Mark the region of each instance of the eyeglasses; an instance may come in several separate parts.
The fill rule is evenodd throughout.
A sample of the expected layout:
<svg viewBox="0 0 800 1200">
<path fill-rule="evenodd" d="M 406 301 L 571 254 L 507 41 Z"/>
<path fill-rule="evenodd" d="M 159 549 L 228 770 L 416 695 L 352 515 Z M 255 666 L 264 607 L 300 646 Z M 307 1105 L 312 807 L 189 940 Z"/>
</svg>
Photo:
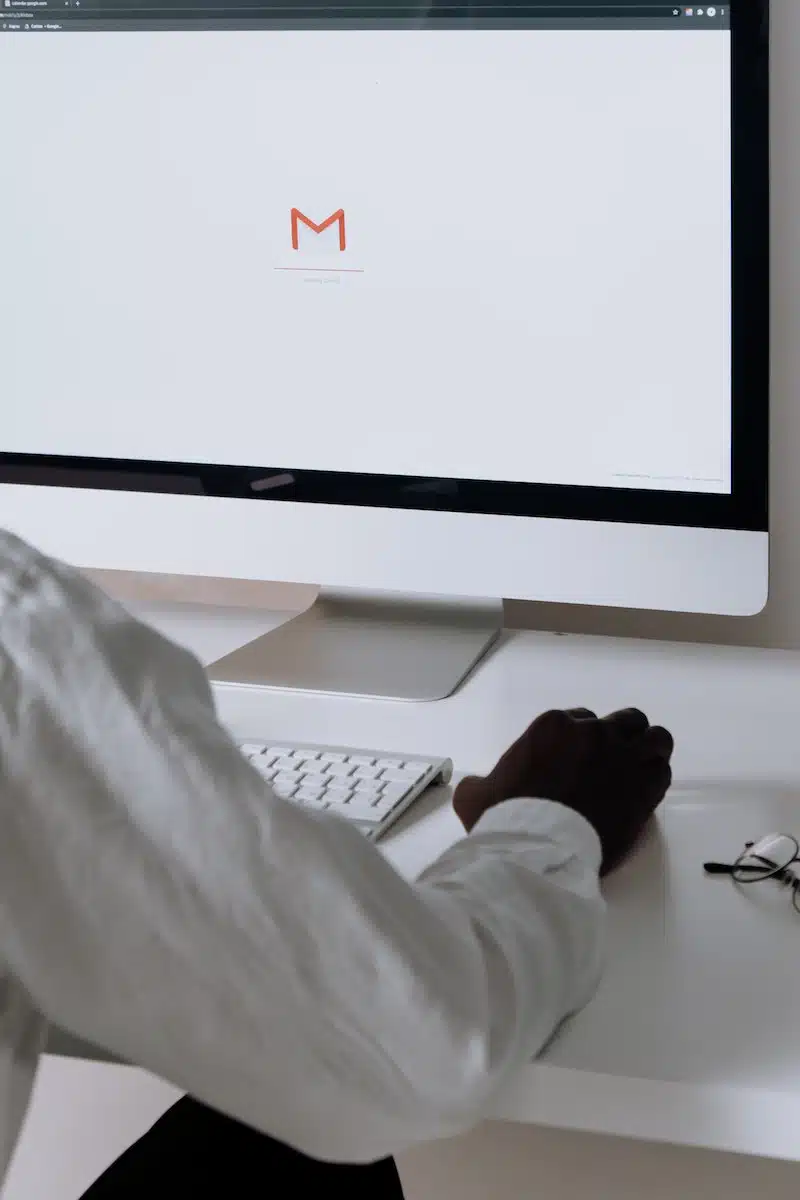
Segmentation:
<svg viewBox="0 0 800 1200">
<path fill-rule="evenodd" d="M 772 879 L 790 889 L 795 910 L 800 914 L 800 875 L 791 869 L 795 863 L 800 862 L 800 844 L 796 838 L 783 834 L 770 834 L 758 841 L 747 843 L 741 856 L 731 865 L 712 862 L 704 864 L 704 870 L 711 875 L 727 875 L 737 883 L 746 884 Z"/>
</svg>

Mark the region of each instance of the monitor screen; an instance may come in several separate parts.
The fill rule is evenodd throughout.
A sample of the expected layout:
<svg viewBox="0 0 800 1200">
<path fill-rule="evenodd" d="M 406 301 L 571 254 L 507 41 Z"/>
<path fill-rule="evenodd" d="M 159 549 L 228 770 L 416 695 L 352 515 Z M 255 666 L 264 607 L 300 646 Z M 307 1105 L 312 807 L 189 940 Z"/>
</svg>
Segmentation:
<svg viewBox="0 0 800 1200">
<path fill-rule="evenodd" d="M 167 4 L 153 10 L 132 0 L 0 0 L 0 227 L 2 231 L 0 395 L 5 398 L 2 449 L 7 454 L 232 465 L 267 463 L 293 470 L 727 495 L 732 491 L 731 31 L 728 6 L 566 4 L 397 7 Z"/>
</svg>

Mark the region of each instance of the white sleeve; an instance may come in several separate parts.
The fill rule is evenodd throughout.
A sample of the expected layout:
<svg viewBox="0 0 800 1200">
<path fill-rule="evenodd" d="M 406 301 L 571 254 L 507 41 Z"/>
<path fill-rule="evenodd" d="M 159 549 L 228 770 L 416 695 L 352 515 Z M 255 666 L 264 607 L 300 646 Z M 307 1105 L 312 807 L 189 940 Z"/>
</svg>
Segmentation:
<svg viewBox="0 0 800 1200">
<path fill-rule="evenodd" d="M 599 974 L 604 911 L 598 888 L 599 843 L 582 818 L 547 801 L 519 800 L 497 807 L 413 885 L 403 880 L 359 833 L 335 818 L 309 813 L 276 798 L 217 722 L 205 674 L 194 658 L 139 623 L 70 569 L 47 561 L 12 538 L 0 536 L 0 953 L 16 983 L 49 1021 L 167 1079 L 204 1101 L 320 1159 L 366 1161 L 470 1126 L 522 1062 L 539 1051 L 561 1020 L 588 1000 Z"/>
</svg>

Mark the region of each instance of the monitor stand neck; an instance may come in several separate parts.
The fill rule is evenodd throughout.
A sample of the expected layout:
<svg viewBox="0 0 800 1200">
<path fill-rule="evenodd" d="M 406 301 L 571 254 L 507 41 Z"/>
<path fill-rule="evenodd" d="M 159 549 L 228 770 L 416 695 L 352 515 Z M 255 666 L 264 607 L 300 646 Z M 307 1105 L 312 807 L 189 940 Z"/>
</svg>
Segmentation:
<svg viewBox="0 0 800 1200">
<path fill-rule="evenodd" d="M 501 600 L 456 600 L 449 598 L 323 589 L 315 603 L 305 612 L 214 663 L 208 670 L 213 682 L 347 696 L 414 701 L 440 700 L 454 692 L 496 641 L 503 627 L 503 606 Z"/>
</svg>

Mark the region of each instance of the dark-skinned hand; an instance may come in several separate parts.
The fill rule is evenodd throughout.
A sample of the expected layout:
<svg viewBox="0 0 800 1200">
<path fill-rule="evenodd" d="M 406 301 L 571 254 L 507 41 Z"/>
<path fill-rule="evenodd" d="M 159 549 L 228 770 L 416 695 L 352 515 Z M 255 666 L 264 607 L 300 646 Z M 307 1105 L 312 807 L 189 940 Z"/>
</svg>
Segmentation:
<svg viewBox="0 0 800 1200">
<path fill-rule="evenodd" d="M 602 874 L 608 873 L 630 853 L 671 785 L 672 735 L 663 727 L 651 726 L 646 715 L 635 709 L 625 709 L 600 719 L 587 709 L 548 712 L 539 717 L 502 757 L 489 775 L 464 779 L 456 788 L 453 804 L 457 814 L 468 833 L 486 810 L 510 799 L 523 797 L 556 801 L 581 814 L 597 830 L 603 849 Z"/>
</svg>

